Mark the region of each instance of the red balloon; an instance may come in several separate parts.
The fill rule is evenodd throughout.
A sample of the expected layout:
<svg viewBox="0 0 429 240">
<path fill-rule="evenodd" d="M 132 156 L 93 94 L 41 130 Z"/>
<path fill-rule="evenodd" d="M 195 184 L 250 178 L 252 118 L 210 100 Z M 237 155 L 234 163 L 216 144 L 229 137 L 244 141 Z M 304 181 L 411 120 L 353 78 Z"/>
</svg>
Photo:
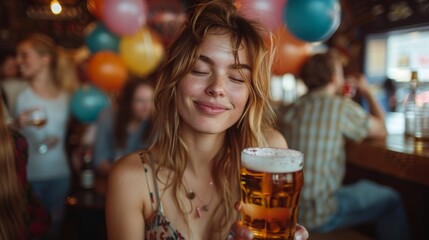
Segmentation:
<svg viewBox="0 0 429 240">
<path fill-rule="evenodd" d="M 126 81 L 127 77 L 127 70 L 125 65 L 121 59 L 113 52 L 102 51 L 93 55 L 90 59 L 87 66 L 88 70 L 88 76 L 93 83 L 100 88 L 107 91 L 120 90 Z"/>
<path fill-rule="evenodd" d="M 311 49 L 311 44 L 303 41 L 296 38 L 284 28 L 280 28 L 275 34 L 274 40 L 275 48 L 275 53 L 274 60 L 272 68 L 272 73 L 276 75 L 282 75 L 288 73 L 295 74 L 295 75 L 299 73 L 300 69 L 306 60 L 310 57 Z"/>
<path fill-rule="evenodd" d="M 263 25 L 269 30 L 273 32 L 283 26 L 283 11 L 286 1 L 287 0 L 235 0 L 235 5 L 241 15 L 246 18 L 250 20 L 258 21 Z"/>
<path fill-rule="evenodd" d="M 103 9 L 103 21 L 106 27 L 113 33 L 120 36 L 131 35 L 137 32 L 139 28 L 143 26 L 146 22 L 147 14 L 147 9 L 146 2 L 141 0 L 106 0 Z"/>
<path fill-rule="evenodd" d="M 148 0 L 148 13 L 147 24 L 160 36 L 164 46 L 168 46 L 173 39 L 175 35 L 184 23 L 186 19 L 185 8 L 180 0 Z"/>
</svg>

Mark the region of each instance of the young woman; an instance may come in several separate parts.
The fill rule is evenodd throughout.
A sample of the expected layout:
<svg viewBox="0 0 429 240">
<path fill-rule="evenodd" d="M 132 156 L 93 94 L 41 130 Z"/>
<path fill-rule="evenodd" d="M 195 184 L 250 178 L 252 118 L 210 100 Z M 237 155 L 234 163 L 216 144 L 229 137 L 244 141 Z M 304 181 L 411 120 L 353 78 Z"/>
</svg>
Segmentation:
<svg viewBox="0 0 429 240">
<path fill-rule="evenodd" d="M 254 25 L 238 15 L 230 1 L 211 1 L 196 5 L 182 31 L 170 47 L 157 82 L 155 98 L 155 127 L 154 142 L 147 150 L 132 154 L 118 161 L 109 175 L 106 212 L 109 239 L 226 239 L 230 236 L 232 227 L 238 220 L 239 214 L 233 207 L 240 199 L 239 184 L 240 152 L 244 147 L 255 146 L 288 147 L 282 135 L 273 129 L 274 115 L 269 99 L 270 53 L 266 50 L 263 39 Z M 249 231 L 240 230 L 234 234 L 250 238 Z M 306 231 L 301 228 L 297 235 L 303 239 L 307 237 Z"/>
<path fill-rule="evenodd" d="M 29 158 L 27 167 L 28 179 L 37 194 L 45 207 L 52 215 L 52 225 L 51 234 L 55 235 L 59 229 L 63 217 L 64 207 L 64 201 L 69 191 L 70 179 L 70 171 L 67 156 L 64 148 L 69 112 L 69 95 L 64 89 L 64 80 L 70 76 L 64 76 L 64 72 L 59 71 L 58 54 L 54 41 L 47 36 L 39 34 L 33 34 L 20 41 L 17 47 L 17 59 L 22 76 L 29 82 L 28 86 L 17 98 L 16 108 L 17 120 L 21 132 L 26 138 L 29 143 Z M 31 125 L 30 116 L 35 109 L 44 109 L 47 119 L 46 124 L 41 126 Z M 44 140 L 46 145 L 43 147 Z"/>
<path fill-rule="evenodd" d="M 94 164 L 99 174 L 107 175 L 111 168 L 114 161 L 132 152 L 134 152 L 147 146 L 149 136 L 152 126 L 152 115 L 154 108 L 153 100 L 154 88 L 149 79 L 131 78 L 127 82 L 123 88 L 115 108 L 110 108 L 102 112 L 98 118 L 95 138 L 94 143 Z"/>
</svg>

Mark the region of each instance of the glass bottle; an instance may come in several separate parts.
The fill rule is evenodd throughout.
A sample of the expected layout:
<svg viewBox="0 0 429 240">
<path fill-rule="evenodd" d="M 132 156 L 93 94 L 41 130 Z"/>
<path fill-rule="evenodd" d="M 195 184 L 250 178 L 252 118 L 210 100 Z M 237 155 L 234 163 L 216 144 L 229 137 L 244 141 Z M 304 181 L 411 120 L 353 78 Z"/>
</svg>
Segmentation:
<svg viewBox="0 0 429 240">
<path fill-rule="evenodd" d="M 417 103 L 416 99 L 418 87 L 418 80 L 417 71 L 411 71 L 411 78 L 410 82 L 409 91 L 405 104 L 405 135 L 412 137 L 419 137 L 421 134 L 421 112 Z"/>
<path fill-rule="evenodd" d="M 80 179 L 81 187 L 84 189 L 92 189 L 94 186 L 95 176 L 94 171 L 92 167 L 92 152 L 90 148 L 90 147 L 85 146 L 83 152 L 81 171 L 80 175 Z"/>
<path fill-rule="evenodd" d="M 421 111 L 422 116 L 421 125 L 421 134 L 423 135 L 420 137 L 426 141 L 428 141 L 429 139 L 429 102 L 424 102 Z"/>
</svg>

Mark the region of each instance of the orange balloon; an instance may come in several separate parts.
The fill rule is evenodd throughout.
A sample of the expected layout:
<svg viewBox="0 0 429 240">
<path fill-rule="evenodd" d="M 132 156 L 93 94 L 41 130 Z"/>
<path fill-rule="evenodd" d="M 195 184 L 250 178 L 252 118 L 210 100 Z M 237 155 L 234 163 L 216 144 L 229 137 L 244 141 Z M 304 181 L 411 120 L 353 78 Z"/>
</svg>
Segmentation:
<svg viewBox="0 0 429 240">
<path fill-rule="evenodd" d="M 103 16 L 102 11 L 103 13 L 102 9 L 104 4 L 104 0 L 88 0 L 87 3 L 87 8 L 90 13 L 96 17 L 101 20 Z"/>
<path fill-rule="evenodd" d="M 293 36 L 286 28 L 283 27 L 275 32 L 274 42 L 275 46 L 275 54 L 272 69 L 272 73 L 276 75 L 283 75 L 287 73 L 295 74 L 295 75 L 299 73 L 300 69 L 306 60 L 310 57 L 311 49 L 311 44 L 298 39 Z"/>
<path fill-rule="evenodd" d="M 106 51 L 102 51 L 93 55 L 90 59 L 87 66 L 89 79 L 98 87 L 104 90 L 108 91 L 117 90 L 121 89 L 123 85 L 127 79 L 127 68 L 123 62 L 115 53 Z"/>
</svg>

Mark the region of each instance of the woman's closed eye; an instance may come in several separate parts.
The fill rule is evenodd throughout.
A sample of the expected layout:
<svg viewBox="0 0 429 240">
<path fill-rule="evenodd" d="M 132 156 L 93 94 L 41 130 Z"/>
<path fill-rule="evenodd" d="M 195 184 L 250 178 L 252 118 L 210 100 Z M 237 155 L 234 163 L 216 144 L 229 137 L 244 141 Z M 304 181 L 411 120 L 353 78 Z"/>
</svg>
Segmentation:
<svg viewBox="0 0 429 240">
<path fill-rule="evenodd" d="M 194 69 L 190 71 L 192 72 L 191 73 L 195 75 L 205 75 L 210 74 L 210 72 L 206 70 Z"/>
<path fill-rule="evenodd" d="M 244 77 L 238 76 L 229 76 L 230 79 L 235 82 L 239 83 L 243 83 L 246 81 L 242 78 Z"/>
</svg>

